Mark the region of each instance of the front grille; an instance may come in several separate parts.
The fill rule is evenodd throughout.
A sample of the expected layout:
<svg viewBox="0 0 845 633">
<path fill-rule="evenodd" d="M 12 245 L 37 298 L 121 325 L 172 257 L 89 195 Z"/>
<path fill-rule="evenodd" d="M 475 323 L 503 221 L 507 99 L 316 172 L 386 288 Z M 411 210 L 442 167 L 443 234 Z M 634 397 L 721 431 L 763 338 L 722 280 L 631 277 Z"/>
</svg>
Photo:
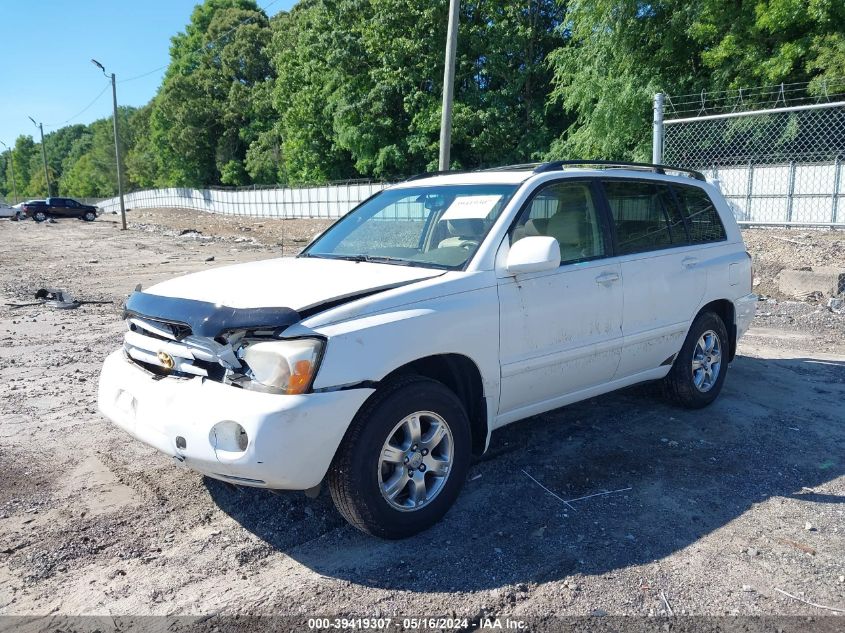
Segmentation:
<svg viewBox="0 0 845 633">
<path fill-rule="evenodd" d="M 225 347 L 212 340 L 191 335 L 191 330 L 187 326 L 149 319 L 133 315 L 127 319 L 128 330 L 124 338 L 124 350 L 129 359 L 153 373 L 159 375 L 182 377 L 207 377 L 217 380 L 222 380 L 227 370 L 221 363 L 220 349 Z M 172 367 L 168 367 L 167 356 L 172 360 Z"/>
<path fill-rule="evenodd" d="M 181 340 L 188 336 L 192 333 L 189 326 L 182 324 L 150 319 L 134 315 L 128 318 L 130 330 L 134 328 L 140 331 L 143 331 L 149 335 L 168 340 Z"/>
</svg>

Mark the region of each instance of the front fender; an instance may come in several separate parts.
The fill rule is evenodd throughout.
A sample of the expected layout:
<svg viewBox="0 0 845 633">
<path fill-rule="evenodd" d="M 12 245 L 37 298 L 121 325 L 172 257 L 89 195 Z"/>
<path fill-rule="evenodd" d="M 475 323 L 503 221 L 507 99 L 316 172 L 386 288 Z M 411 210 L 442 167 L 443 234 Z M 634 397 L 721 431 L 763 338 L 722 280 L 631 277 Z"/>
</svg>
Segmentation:
<svg viewBox="0 0 845 633">
<path fill-rule="evenodd" d="M 439 354 L 459 354 L 467 357 L 479 367 L 485 397 L 499 397 L 499 309 L 497 288 L 491 286 L 412 303 L 384 311 L 313 329 L 294 326 L 286 331 L 285 335 L 319 334 L 327 338 L 327 346 L 313 388 L 328 389 L 368 382 L 378 382 L 397 368 L 419 359 Z"/>
</svg>

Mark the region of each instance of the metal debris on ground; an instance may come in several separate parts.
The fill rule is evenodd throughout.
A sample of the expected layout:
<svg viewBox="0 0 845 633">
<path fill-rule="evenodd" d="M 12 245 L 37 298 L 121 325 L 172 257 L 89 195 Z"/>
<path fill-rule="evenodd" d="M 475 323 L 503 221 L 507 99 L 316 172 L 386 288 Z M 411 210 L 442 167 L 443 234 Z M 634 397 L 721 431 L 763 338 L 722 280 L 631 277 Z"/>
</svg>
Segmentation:
<svg viewBox="0 0 845 633">
<path fill-rule="evenodd" d="M 576 501 L 580 501 L 599 496 L 603 496 L 632 490 L 632 487 L 628 487 L 621 489 L 600 492 L 568 500 L 564 499 L 549 489 L 523 469 L 522 472 L 530 479 L 544 490 L 557 499 L 566 505 L 574 511 L 575 509 L 571 504 Z"/>
<path fill-rule="evenodd" d="M 522 472 L 530 479 L 548 493 L 566 505 L 575 512 L 575 508 L 568 502 L 545 486 L 533 477 L 526 471 L 523 468 Z"/>
<path fill-rule="evenodd" d="M 839 613 L 845 613 L 845 609 L 837 608 L 819 604 L 812 602 L 791 594 L 787 592 L 775 587 L 774 590 L 788 597 L 793 599 L 815 607 Z"/>
<path fill-rule="evenodd" d="M 674 613 L 666 596 L 663 590 L 660 591 L 660 596 L 668 613 L 670 616 L 674 616 Z"/>
<path fill-rule="evenodd" d="M 114 302 L 107 300 L 77 300 L 67 291 L 61 289 L 49 288 L 41 288 L 35 292 L 35 297 L 38 301 L 29 303 L 17 304 L 6 303 L 6 305 L 12 308 L 16 308 L 40 305 L 43 305 L 57 309 L 74 309 L 83 304 L 109 304 Z"/>
</svg>

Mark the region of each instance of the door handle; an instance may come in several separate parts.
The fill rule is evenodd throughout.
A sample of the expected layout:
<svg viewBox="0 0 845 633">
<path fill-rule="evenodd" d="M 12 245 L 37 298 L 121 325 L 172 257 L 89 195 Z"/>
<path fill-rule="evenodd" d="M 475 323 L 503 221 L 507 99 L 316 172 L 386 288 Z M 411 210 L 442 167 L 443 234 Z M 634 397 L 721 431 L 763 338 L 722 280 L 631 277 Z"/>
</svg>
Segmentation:
<svg viewBox="0 0 845 633">
<path fill-rule="evenodd" d="M 595 278 L 597 284 L 608 285 L 615 282 L 619 280 L 620 278 L 619 274 L 614 272 L 607 272 L 600 275 Z"/>
<path fill-rule="evenodd" d="M 690 269 L 695 267 L 699 262 L 698 258 L 694 257 L 687 257 L 682 260 L 682 264 L 685 268 Z"/>
</svg>

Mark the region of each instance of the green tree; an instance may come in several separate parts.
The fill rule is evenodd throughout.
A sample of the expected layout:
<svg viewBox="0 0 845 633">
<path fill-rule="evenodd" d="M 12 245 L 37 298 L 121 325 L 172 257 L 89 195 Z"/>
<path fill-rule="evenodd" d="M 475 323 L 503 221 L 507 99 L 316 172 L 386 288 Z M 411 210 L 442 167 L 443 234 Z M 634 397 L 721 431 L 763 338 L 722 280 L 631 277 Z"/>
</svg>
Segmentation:
<svg viewBox="0 0 845 633">
<path fill-rule="evenodd" d="M 189 25 L 172 39 L 170 64 L 155 98 L 141 109 L 119 109 L 125 188 L 182 185 L 309 183 L 365 176 L 389 179 L 436 168 L 439 143 L 443 63 L 448 0 L 305 0 L 269 19 L 253 0 L 206 0 L 194 9 Z M 660 0 L 646 4 L 640 0 L 466 0 L 461 3 L 451 155 L 454 168 L 475 168 L 540 159 L 573 157 L 647 160 L 650 154 L 651 99 L 657 90 L 672 94 L 710 92 L 764 84 L 808 82 L 814 95 L 841 92 L 845 53 L 845 2 L 830 0 Z M 111 120 L 105 118 L 90 125 L 72 125 L 51 132 L 45 139 L 51 178 L 63 194 L 85 196 L 114 195 L 116 179 Z M 28 136 L 16 140 L 14 163 L 19 195 L 43 196 L 46 190 L 39 146 Z M 734 144 L 748 143 L 761 131 L 740 120 L 727 128 Z M 0 154 L 0 195 L 11 191 L 11 152 Z M 806 136 L 795 121 L 777 134 L 784 147 Z"/>
<path fill-rule="evenodd" d="M 563 107 L 577 118 L 553 144 L 549 157 L 556 158 L 617 159 L 642 160 L 650 158 L 651 105 L 653 94 L 661 90 L 672 92 L 690 92 L 700 86 L 703 70 L 694 42 L 687 32 L 697 4 L 674 0 L 644 4 L 636 0 L 573 0 L 568 8 L 565 20 L 566 45 L 557 49 L 551 56 L 554 78 L 551 107 Z"/>
<path fill-rule="evenodd" d="M 701 0 L 697 2 L 666 0 L 645 4 L 637 0 L 571 0 L 564 23 L 570 41 L 551 55 L 555 85 L 552 104 L 562 106 L 577 117 L 575 122 L 554 142 L 550 156 L 642 160 L 650 158 L 651 99 L 656 91 L 674 94 L 709 92 L 755 86 L 810 81 L 810 89 L 818 94 L 824 94 L 826 82 L 841 75 L 845 62 L 845 3 L 828 0 Z"/>
<path fill-rule="evenodd" d="M 265 50 L 271 35 L 267 17 L 252 0 L 207 0 L 195 8 L 186 30 L 172 38 L 171 61 L 159 92 L 153 101 L 149 126 L 152 150 L 157 160 L 155 172 L 157 184 L 165 185 L 230 184 L 244 184 L 249 180 L 243 164 L 249 144 L 260 134 L 264 122 L 251 119 L 252 91 L 265 82 L 272 81 L 272 70 Z"/>
<path fill-rule="evenodd" d="M 159 175 L 159 164 L 157 160 L 155 148 L 150 135 L 151 115 L 153 106 L 151 102 L 132 113 L 128 120 L 128 125 L 133 141 L 127 148 L 124 160 L 125 170 L 125 176 L 128 182 L 128 187 L 134 186 L 141 187 L 155 187 L 160 180 Z"/>
<path fill-rule="evenodd" d="M 16 140 L 14 148 L 14 152 L 11 153 L 13 158 L 6 164 L 6 182 L 9 183 L 9 188 L 11 191 L 12 173 L 13 169 L 19 197 L 28 196 L 30 176 L 30 166 L 32 157 L 36 150 L 36 146 L 31 136 L 27 135 L 21 135 Z"/>
<path fill-rule="evenodd" d="M 298 4 L 275 29 L 273 44 L 277 77 L 275 104 L 281 116 L 281 128 L 274 130 L 281 143 L 285 174 L 293 183 L 362 175 L 390 178 L 437 167 L 447 0 L 318 0 Z M 503 0 L 462 2 L 455 90 L 452 160 L 454 167 L 478 167 L 526 160 L 547 152 L 549 140 L 562 131 L 568 118 L 559 110 L 546 110 L 551 73 L 545 62 L 549 52 L 565 42 L 557 30 L 564 13 L 559 3 L 549 0 L 537 0 L 519 5 Z"/>
<path fill-rule="evenodd" d="M 13 185 L 11 181 L 11 174 L 7 175 L 7 171 L 9 168 L 9 164 L 11 161 L 11 150 L 4 150 L 0 155 L 0 197 L 6 198 L 10 196 L 13 189 Z"/>
<path fill-rule="evenodd" d="M 699 4 L 699 11 L 688 30 L 698 45 L 702 62 L 711 74 L 711 89 L 721 89 L 809 81 L 820 75 L 841 78 L 845 59 L 845 2 L 830 0 L 752 0 L 739 3 L 732 0 L 705 0 Z"/>
<path fill-rule="evenodd" d="M 333 124 L 333 95 L 339 84 L 339 75 L 332 67 L 331 47 L 327 41 L 333 30 L 330 23 L 330 16 L 324 4 L 320 0 L 298 3 L 289 14 L 285 14 L 275 20 L 272 45 L 276 75 L 274 102 L 280 121 L 275 127 L 261 137 L 258 142 L 273 154 L 266 151 L 259 164 L 271 165 L 276 157 L 280 155 L 278 177 L 281 182 L 299 183 L 328 181 L 356 175 L 350 155 L 334 142 Z M 350 0 L 348 6 L 365 10 L 367 3 Z M 251 158 L 252 165 L 260 162 L 254 152 Z M 350 34 L 349 39 L 354 40 L 355 36 Z"/>
<path fill-rule="evenodd" d="M 117 191 L 117 178 L 112 117 L 98 120 L 86 127 L 84 132 L 72 143 L 62 164 L 63 171 L 59 180 L 59 190 L 66 195 L 84 197 L 101 197 L 115 195 Z M 131 124 L 135 114 L 135 108 L 121 107 L 118 111 L 118 118 L 122 156 L 126 156 L 128 147 L 134 147 L 136 140 L 136 132 Z M 124 177 L 124 184 L 129 190 L 133 185 L 132 180 Z"/>
<path fill-rule="evenodd" d="M 51 171 L 51 180 L 56 181 L 60 181 L 64 168 L 64 163 L 74 143 L 87 132 L 87 126 L 80 124 L 75 124 L 63 127 L 56 130 L 45 135 L 45 142 L 48 165 Z"/>
</svg>

